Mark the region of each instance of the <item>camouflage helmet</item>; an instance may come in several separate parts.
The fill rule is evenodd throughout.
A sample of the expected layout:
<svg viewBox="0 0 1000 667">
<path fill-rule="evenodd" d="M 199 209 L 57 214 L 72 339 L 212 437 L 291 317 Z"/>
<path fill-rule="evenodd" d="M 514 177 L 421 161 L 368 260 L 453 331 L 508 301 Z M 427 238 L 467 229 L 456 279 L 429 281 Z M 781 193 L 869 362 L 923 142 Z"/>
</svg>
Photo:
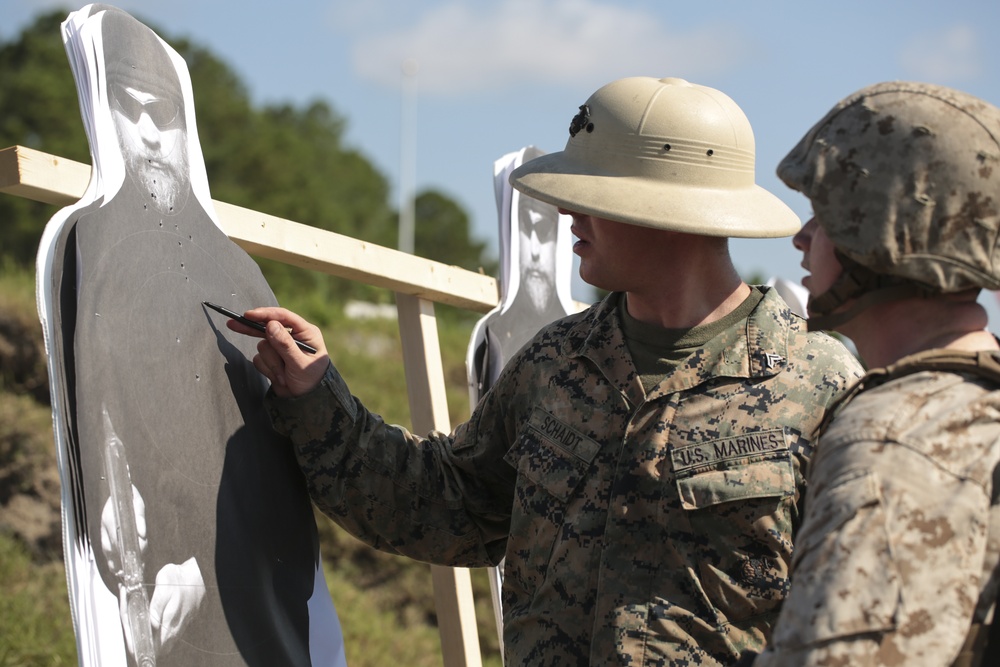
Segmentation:
<svg viewBox="0 0 1000 667">
<path fill-rule="evenodd" d="M 755 183 L 755 141 L 750 123 L 738 105 L 722 92 L 677 78 L 630 77 L 611 82 L 594 92 L 571 121 L 566 149 L 526 161 L 511 174 L 510 181 L 514 188 L 536 199 L 577 212 L 635 225 L 718 237 L 776 237 L 793 235 L 801 226 L 799 217 L 779 199 Z"/>
<path fill-rule="evenodd" d="M 777 174 L 786 184 L 809 197 L 817 221 L 837 249 L 852 289 L 836 284 L 830 289 L 841 293 L 827 299 L 820 311 L 828 311 L 863 293 L 893 287 L 900 296 L 906 292 L 949 293 L 975 288 L 1000 289 L 1000 257 L 997 252 L 1000 229 L 1000 109 L 971 95 L 936 85 L 906 82 L 885 82 L 862 89 L 838 103 L 779 164 Z"/>
</svg>

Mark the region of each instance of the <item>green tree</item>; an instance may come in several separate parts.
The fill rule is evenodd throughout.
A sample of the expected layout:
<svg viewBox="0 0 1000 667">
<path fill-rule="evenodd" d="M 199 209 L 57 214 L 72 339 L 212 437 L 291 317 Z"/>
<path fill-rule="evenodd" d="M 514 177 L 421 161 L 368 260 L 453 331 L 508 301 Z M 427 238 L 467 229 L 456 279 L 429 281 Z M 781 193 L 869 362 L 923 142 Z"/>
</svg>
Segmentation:
<svg viewBox="0 0 1000 667">
<path fill-rule="evenodd" d="M 497 268 L 496 261 L 489 256 L 485 242 L 475 240 L 470 235 L 470 227 L 468 215 L 458 204 L 438 191 L 428 190 L 417 195 L 414 208 L 415 228 L 414 244 L 415 254 L 440 262 L 461 267 L 473 271 L 482 271 L 488 275 L 495 275 Z"/>
<path fill-rule="evenodd" d="M 77 92 L 60 35 L 60 24 L 67 12 L 58 11 L 41 15 L 12 43 L 0 43 L 0 149 L 18 144 L 85 163 L 90 163 L 90 153 L 80 113 Z M 30 266 L 33 262 L 43 225 L 58 209 L 54 206 L 42 204 L 17 197 L 0 197 L 0 251 L 4 258 L 22 266 Z"/>
</svg>

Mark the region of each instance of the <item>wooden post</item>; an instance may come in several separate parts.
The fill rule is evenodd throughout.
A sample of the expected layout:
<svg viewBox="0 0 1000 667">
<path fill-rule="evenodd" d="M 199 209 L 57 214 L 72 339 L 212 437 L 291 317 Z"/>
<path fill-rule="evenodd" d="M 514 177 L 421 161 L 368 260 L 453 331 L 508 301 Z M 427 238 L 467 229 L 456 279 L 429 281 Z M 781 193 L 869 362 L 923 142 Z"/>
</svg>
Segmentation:
<svg viewBox="0 0 1000 667">
<path fill-rule="evenodd" d="M 450 427 L 444 377 L 433 302 L 410 295 L 397 293 L 396 298 L 413 431 L 424 435 L 432 430 L 450 432 Z M 468 569 L 431 566 L 444 667 L 481 667 L 482 661 L 479 645 L 470 575 Z"/>
</svg>

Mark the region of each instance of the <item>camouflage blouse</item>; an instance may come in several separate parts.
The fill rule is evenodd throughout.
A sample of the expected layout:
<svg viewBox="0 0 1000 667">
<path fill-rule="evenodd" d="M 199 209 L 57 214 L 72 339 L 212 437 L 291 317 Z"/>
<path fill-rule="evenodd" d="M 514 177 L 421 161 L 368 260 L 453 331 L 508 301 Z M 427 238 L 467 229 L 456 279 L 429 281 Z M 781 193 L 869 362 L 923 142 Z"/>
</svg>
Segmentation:
<svg viewBox="0 0 1000 667">
<path fill-rule="evenodd" d="M 862 372 L 848 349 L 826 334 L 810 333 L 773 290 L 767 292 L 751 315 L 695 352 L 647 395 L 631 361 L 616 310 L 619 294 L 546 327 L 508 363 L 493 389 L 482 399 L 469 420 L 451 433 L 419 437 L 365 410 L 332 366 L 317 391 L 293 400 L 267 399 L 274 427 L 291 437 L 315 503 L 342 526 L 374 547 L 437 564 L 471 567 L 493 565 L 506 557 L 503 592 L 505 660 L 507 665 L 594 664 L 729 664 L 745 649 L 761 650 L 787 589 L 793 531 L 797 524 L 812 436 L 828 407 Z"/>
</svg>

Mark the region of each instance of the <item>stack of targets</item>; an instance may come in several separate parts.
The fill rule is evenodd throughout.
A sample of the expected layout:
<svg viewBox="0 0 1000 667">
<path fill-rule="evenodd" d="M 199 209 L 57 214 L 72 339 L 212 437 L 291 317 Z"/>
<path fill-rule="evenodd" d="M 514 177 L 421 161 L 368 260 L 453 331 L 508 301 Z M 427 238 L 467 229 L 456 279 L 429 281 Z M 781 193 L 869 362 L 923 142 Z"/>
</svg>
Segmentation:
<svg viewBox="0 0 1000 667">
<path fill-rule="evenodd" d="M 93 163 L 92 179 L 82 200 L 59 211 L 47 224 L 37 257 L 37 299 L 48 355 L 56 445 L 63 492 L 64 553 L 81 665 L 341 665 L 345 662 L 339 623 L 325 583 L 311 503 L 289 442 L 272 431 L 261 404 L 268 385 L 252 366 L 255 340 L 229 332 L 223 317 L 202 307 L 207 300 L 238 311 L 277 303 L 255 262 L 221 232 L 212 203 L 198 136 L 189 73 L 179 54 L 133 16 L 108 5 L 88 5 L 65 19 L 63 37 L 76 84 Z"/>
</svg>

